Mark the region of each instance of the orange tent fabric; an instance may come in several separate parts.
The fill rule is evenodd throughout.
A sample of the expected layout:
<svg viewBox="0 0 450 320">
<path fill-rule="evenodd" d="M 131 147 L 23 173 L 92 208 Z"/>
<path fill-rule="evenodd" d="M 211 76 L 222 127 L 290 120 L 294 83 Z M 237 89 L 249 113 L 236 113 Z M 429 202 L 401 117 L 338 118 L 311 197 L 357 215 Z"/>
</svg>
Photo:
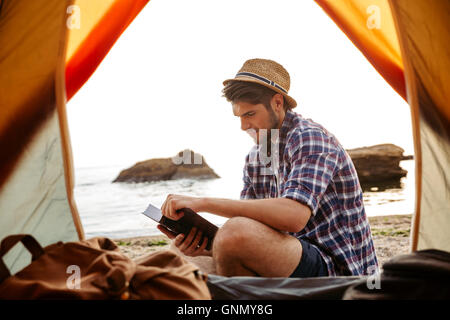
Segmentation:
<svg viewBox="0 0 450 320">
<path fill-rule="evenodd" d="M 66 63 L 66 92 L 68 101 L 76 93 L 92 74 L 109 51 L 116 41 L 149 0 L 104 0 L 100 1 L 84 0 L 78 0 L 74 1 L 75 9 L 74 15 L 79 15 L 80 23 L 80 29 L 72 28 L 69 36 L 68 43 Z"/>
<path fill-rule="evenodd" d="M 344 0 L 340 1 L 330 0 L 315 0 L 330 17 L 364 55 L 375 68 L 392 87 L 399 94 L 406 100 L 406 93 L 401 54 L 394 23 L 389 4 L 387 0 Z"/>
</svg>

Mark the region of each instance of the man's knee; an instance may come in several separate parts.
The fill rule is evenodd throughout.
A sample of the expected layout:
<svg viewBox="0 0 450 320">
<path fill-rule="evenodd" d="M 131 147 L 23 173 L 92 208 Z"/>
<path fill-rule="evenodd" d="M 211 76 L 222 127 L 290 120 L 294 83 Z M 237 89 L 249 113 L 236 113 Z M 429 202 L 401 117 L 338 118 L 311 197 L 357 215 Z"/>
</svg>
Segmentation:
<svg viewBox="0 0 450 320">
<path fill-rule="evenodd" d="M 244 243 L 248 240 L 251 235 L 249 231 L 251 224 L 257 222 L 249 218 L 243 217 L 233 217 L 228 220 L 218 231 L 215 237 L 213 245 L 213 255 L 222 254 L 230 254 L 237 253 Z"/>
</svg>

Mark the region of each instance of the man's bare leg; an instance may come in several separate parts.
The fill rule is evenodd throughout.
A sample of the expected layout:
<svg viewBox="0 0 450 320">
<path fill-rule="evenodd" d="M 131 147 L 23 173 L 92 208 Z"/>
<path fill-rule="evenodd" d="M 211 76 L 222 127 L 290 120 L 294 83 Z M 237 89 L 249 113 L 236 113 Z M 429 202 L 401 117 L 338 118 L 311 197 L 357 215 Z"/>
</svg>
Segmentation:
<svg viewBox="0 0 450 320">
<path fill-rule="evenodd" d="M 230 219 L 221 227 L 216 235 L 213 245 L 213 256 L 217 274 L 225 276 L 252 276 L 275 277 L 287 277 L 291 275 L 300 262 L 302 251 L 301 244 L 299 240 L 289 235 L 276 230 L 258 221 L 243 217 L 235 217 Z"/>
</svg>

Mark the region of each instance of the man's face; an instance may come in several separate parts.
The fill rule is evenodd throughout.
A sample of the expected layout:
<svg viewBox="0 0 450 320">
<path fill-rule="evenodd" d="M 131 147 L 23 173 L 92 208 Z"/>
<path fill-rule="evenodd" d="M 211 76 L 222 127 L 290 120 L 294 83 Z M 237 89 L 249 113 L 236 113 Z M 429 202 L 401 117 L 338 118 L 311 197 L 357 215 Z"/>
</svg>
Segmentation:
<svg viewBox="0 0 450 320">
<path fill-rule="evenodd" d="M 234 115 L 240 118 L 241 122 L 241 129 L 247 132 L 258 145 L 259 141 L 259 129 L 267 129 L 270 133 L 270 129 L 277 129 L 279 126 L 279 118 L 272 108 L 269 110 L 262 104 L 253 104 L 245 102 L 237 102 L 233 104 L 233 111 Z"/>
</svg>

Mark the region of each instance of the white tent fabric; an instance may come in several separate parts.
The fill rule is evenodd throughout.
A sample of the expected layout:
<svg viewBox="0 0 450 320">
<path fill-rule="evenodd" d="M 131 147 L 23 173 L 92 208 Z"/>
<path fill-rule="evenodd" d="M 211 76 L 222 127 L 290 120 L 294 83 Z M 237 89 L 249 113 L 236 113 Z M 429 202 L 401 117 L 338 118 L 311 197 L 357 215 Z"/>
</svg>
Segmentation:
<svg viewBox="0 0 450 320">
<path fill-rule="evenodd" d="M 25 151 L 16 169 L 10 177 L 8 183 L 8 187 L 0 190 L 0 209 L 2 213 L 0 234 L 2 238 L 11 234 L 30 233 L 44 246 L 54 243 L 56 239 L 60 241 L 77 241 L 78 237 L 67 199 L 58 116 L 56 111 Z M 12 272 L 18 271 L 30 262 L 30 256 L 26 250 L 15 249 L 6 256 L 5 262 Z"/>
<path fill-rule="evenodd" d="M 450 224 L 450 92 L 450 40 L 450 2 L 446 0 L 418 1 L 397 0 L 390 2 L 398 34 L 403 60 L 408 102 L 411 110 L 414 132 L 416 169 L 416 204 L 412 234 L 412 250 L 418 250 L 431 248 L 450 251 L 450 236 L 448 232 Z"/>
<path fill-rule="evenodd" d="M 448 174 L 450 166 L 450 148 L 447 142 L 440 137 L 425 121 L 420 121 L 420 127 L 421 141 L 427 143 L 422 143 L 422 188 L 430 191 L 421 193 L 420 208 L 421 212 L 418 236 L 417 250 L 433 248 L 448 251 L 450 252 L 450 239 L 449 235 L 450 217 L 450 177 Z"/>
</svg>

